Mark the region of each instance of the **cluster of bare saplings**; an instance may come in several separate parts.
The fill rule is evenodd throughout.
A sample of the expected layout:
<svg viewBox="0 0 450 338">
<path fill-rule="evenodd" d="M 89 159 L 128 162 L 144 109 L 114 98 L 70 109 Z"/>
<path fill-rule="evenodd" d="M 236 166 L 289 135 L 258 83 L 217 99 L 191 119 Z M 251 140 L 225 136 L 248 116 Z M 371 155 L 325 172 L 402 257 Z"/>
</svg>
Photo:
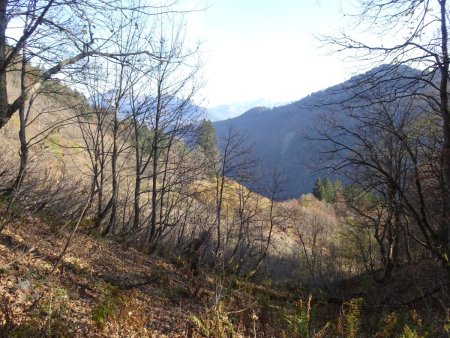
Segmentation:
<svg viewBox="0 0 450 338">
<path fill-rule="evenodd" d="M 0 48 L 1 60 L 0 88 L 1 102 L 0 117 L 1 139 L 1 192 L 6 205 L 1 215 L 0 231 L 25 212 L 38 214 L 59 229 L 68 230 L 71 236 L 78 230 L 87 231 L 133 244 L 148 252 L 179 252 L 190 257 L 192 270 L 197 274 L 201 255 L 209 265 L 220 265 L 235 273 L 255 274 L 269 251 L 275 219 L 273 202 L 249 191 L 240 184 L 248 181 L 254 164 L 244 137 L 231 128 L 226 138 L 221 141 L 221 151 L 217 150 L 215 136 L 210 124 L 201 120 L 202 112 L 191 102 L 201 85 L 197 49 L 187 47 L 182 18 L 186 11 L 175 6 L 148 6 L 132 1 L 113 1 L 107 4 L 95 1 L 71 2 L 46 1 L 14 2 L 2 2 Z M 9 35 L 8 25 L 15 22 L 23 29 L 19 37 Z M 275 180 L 271 193 L 275 195 L 279 187 Z"/>
</svg>

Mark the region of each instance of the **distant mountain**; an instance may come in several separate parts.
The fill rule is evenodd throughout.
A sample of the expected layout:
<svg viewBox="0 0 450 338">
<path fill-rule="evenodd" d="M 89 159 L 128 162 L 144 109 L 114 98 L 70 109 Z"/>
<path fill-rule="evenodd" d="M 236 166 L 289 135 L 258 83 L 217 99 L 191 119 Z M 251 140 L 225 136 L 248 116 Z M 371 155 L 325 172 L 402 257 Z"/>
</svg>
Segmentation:
<svg viewBox="0 0 450 338">
<path fill-rule="evenodd" d="M 254 101 L 243 102 L 239 102 L 223 105 L 212 107 L 207 109 L 207 118 L 213 122 L 224 120 L 236 117 L 242 114 L 250 109 L 254 107 L 261 106 L 272 107 L 282 104 L 279 102 L 274 102 L 269 100 L 263 99 L 252 100 Z"/>
<path fill-rule="evenodd" d="M 198 105 L 191 101 L 174 97 L 165 97 L 164 106 L 164 110 L 171 111 L 175 111 L 179 110 L 179 107 L 183 107 L 182 113 L 187 122 L 189 119 L 196 120 L 203 118 L 208 118 L 206 109 Z M 89 104 L 92 106 L 102 107 L 109 110 L 114 104 L 115 97 L 116 93 L 112 91 L 91 96 L 87 99 Z M 143 96 L 135 98 L 134 106 L 138 107 L 142 110 L 144 106 L 150 112 L 156 110 L 156 97 L 146 97 Z M 129 114 L 132 110 L 133 105 L 131 101 L 127 96 L 121 100 L 119 110 L 122 118 Z"/>
<path fill-rule="evenodd" d="M 311 191 L 314 180 L 317 175 L 312 173 L 307 166 L 306 159 L 308 150 L 304 137 L 304 132 L 313 122 L 314 115 L 313 110 L 306 106 L 308 99 L 287 105 L 273 108 L 259 107 L 249 110 L 239 117 L 214 123 L 219 140 L 225 136 L 229 125 L 231 125 L 247 135 L 250 142 L 254 144 L 255 156 L 260 163 L 263 182 L 267 180 L 272 169 L 276 168 L 286 179 L 284 186 L 284 192 L 282 197 L 293 197 Z"/>
<path fill-rule="evenodd" d="M 310 168 L 314 166 L 313 159 L 313 149 L 305 136 L 307 132 L 313 130 L 315 123 L 321 122 L 316 120 L 324 113 L 335 113 L 339 111 L 332 102 L 346 102 L 345 106 L 349 107 L 358 103 L 354 97 L 355 93 L 348 89 L 355 85 L 360 90 L 365 90 L 365 86 L 369 86 L 366 79 L 381 78 L 389 78 L 389 82 L 384 82 L 382 86 L 400 88 L 406 88 L 411 91 L 417 89 L 412 85 L 408 87 L 403 79 L 406 72 L 412 78 L 420 76 L 421 72 L 404 66 L 394 68 L 390 66 L 380 66 L 366 73 L 355 77 L 344 83 L 310 95 L 296 102 L 272 108 L 259 107 L 251 109 L 237 117 L 214 123 L 219 140 L 225 136 L 229 125 L 233 126 L 241 132 L 245 133 L 254 145 L 255 157 L 259 160 L 261 168 L 262 185 L 267 186 L 269 182 L 270 172 L 275 168 L 284 176 L 285 180 L 283 195 L 279 198 L 288 198 L 297 197 L 304 193 L 311 192 L 315 180 L 320 174 Z"/>
</svg>

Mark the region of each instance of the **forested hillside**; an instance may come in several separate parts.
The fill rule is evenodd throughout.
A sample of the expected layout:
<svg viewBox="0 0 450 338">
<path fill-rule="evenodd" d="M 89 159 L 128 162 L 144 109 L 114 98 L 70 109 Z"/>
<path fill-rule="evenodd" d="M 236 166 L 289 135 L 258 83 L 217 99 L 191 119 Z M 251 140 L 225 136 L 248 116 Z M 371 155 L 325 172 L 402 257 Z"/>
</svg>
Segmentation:
<svg viewBox="0 0 450 338">
<path fill-rule="evenodd" d="M 445 2 L 361 1 L 361 18 L 377 24 L 384 38 L 385 27 L 416 26 L 403 43 L 373 47 L 346 36 L 322 39 L 342 52 L 357 50 L 356 56 L 375 66 L 341 84 L 286 106 L 268 109 L 259 106 L 230 121 L 214 123 L 206 119 L 196 99 L 202 86 L 200 48 L 185 36 L 186 16 L 199 11 L 182 2 L 149 4 L 135 0 L 5 1 L 0 4 L 0 337 L 447 337 L 450 333 L 450 133 L 448 31 L 448 6 Z"/>
<path fill-rule="evenodd" d="M 226 136 L 230 126 L 248 137 L 248 143 L 253 145 L 255 159 L 258 161 L 260 182 L 256 181 L 247 183 L 253 188 L 267 185 L 271 171 L 276 170 L 284 179 L 284 188 L 280 198 L 293 198 L 312 191 L 313 185 L 317 177 L 321 175 L 326 164 L 320 159 L 327 155 L 321 155 L 321 145 L 312 140 L 318 137 L 315 130 L 321 126 L 323 115 L 338 114 L 345 109 L 345 104 L 357 106 L 360 99 L 356 93 L 354 86 L 363 78 L 368 79 L 374 76 L 381 76 L 387 66 L 381 66 L 359 75 L 343 83 L 312 94 L 305 98 L 287 105 L 272 108 L 258 107 L 251 109 L 238 117 L 214 123 L 219 141 Z M 407 67 L 402 67 L 386 74 L 384 84 L 393 90 L 400 90 L 404 84 L 398 81 L 400 76 L 415 77 L 420 75 L 420 71 Z M 413 93 L 416 88 L 408 88 L 409 95 Z"/>
</svg>

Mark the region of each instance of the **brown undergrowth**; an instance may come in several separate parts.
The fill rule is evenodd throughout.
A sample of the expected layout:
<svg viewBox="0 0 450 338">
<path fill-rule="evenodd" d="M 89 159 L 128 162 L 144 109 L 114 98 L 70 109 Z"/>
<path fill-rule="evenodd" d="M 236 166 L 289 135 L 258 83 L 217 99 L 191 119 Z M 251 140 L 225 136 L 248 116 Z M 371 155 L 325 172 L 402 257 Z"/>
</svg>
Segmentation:
<svg viewBox="0 0 450 338">
<path fill-rule="evenodd" d="M 100 240 L 85 234 L 78 234 L 74 237 L 69 249 L 57 271 L 52 276 L 48 277 L 65 243 L 66 238 L 65 234 L 59 234 L 40 220 L 30 216 L 10 224 L 0 236 L 0 330 L 3 336 L 24 337 L 38 336 L 61 337 L 76 337 L 80 336 L 99 337 L 185 337 L 191 329 L 190 313 L 200 313 L 203 309 L 202 300 L 191 295 L 194 289 L 198 287 L 199 280 L 194 280 L 187 269 L 179 268 L 161 259 L 142 254 L 132 248 L 127 248 L 115 242 Z"/>
<path fill-rule="evenodd" d="M 382 285 L 374 283 L 369 276 L 362 276 L 344 281 L 335 286 L 337 295 L 314 294 L 296 285 L 279 285 L 268 280 L 258 285 L 247 281 L 210 274 L 195 276 L 189 271 L 187 262 L 182 258 L 163 259 L 146 255 L 131 247 L 77 232 L 57 271 L 49 276 L 65 243 L 70 229 L 62 230 L 54 225 L 50 226 L 38 218 L 28 215 L 9 223 L 0 235 L 0 334 L 5 337 L 331 337 L 426 337 L 445 336 L 450 330 L 448 294 L 440 268 L 427 261 L 416 266 L 405 267 L 395 274 L 392 282 Z"/>
</svg>

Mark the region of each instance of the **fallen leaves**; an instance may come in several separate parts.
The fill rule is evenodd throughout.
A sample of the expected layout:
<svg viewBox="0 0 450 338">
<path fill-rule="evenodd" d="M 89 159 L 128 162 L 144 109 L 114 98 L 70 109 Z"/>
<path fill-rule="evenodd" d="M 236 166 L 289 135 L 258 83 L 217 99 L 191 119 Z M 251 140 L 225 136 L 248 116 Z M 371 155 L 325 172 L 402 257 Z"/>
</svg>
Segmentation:
<svg viewBox="0 0 450 338">
<path fill-rule="evenodd" d="M 85 337 L 185 337 L 191 329 L 190 315 L 203 312 L 204 307 L 202 301 L 189 293 L 198 287 L 192 284 L 204 283 L 207 289 L 208 281 L 194 279 L 183 270 L 161 259 L 147 256 L 132 248 L 125 251 L 122 246 L 110 241 L 96 239 L 84 234 L 77 234 L 70 248 L 56 274 L 47 280 L 45 278 L 56 260 L 65 241 L 64 236 L 57 236 L 45 223 L 33 218 L 21 224 L 13 224 L 0 235 L 0 267 L 4 267 L 0 273 L 0 331 L 13 334 L 42 333 L 48 335 L 58 336 L 58 332 L 64 332 L 65 336 Z M 104 303 L 109 291 L 104 290 L 116 290 L 108 296 L 116 299 L 111 303 L 114 311 L 107 312 L 104 325 L 100 327 L 93 318 L 96 309 Z"/>
</svg>

